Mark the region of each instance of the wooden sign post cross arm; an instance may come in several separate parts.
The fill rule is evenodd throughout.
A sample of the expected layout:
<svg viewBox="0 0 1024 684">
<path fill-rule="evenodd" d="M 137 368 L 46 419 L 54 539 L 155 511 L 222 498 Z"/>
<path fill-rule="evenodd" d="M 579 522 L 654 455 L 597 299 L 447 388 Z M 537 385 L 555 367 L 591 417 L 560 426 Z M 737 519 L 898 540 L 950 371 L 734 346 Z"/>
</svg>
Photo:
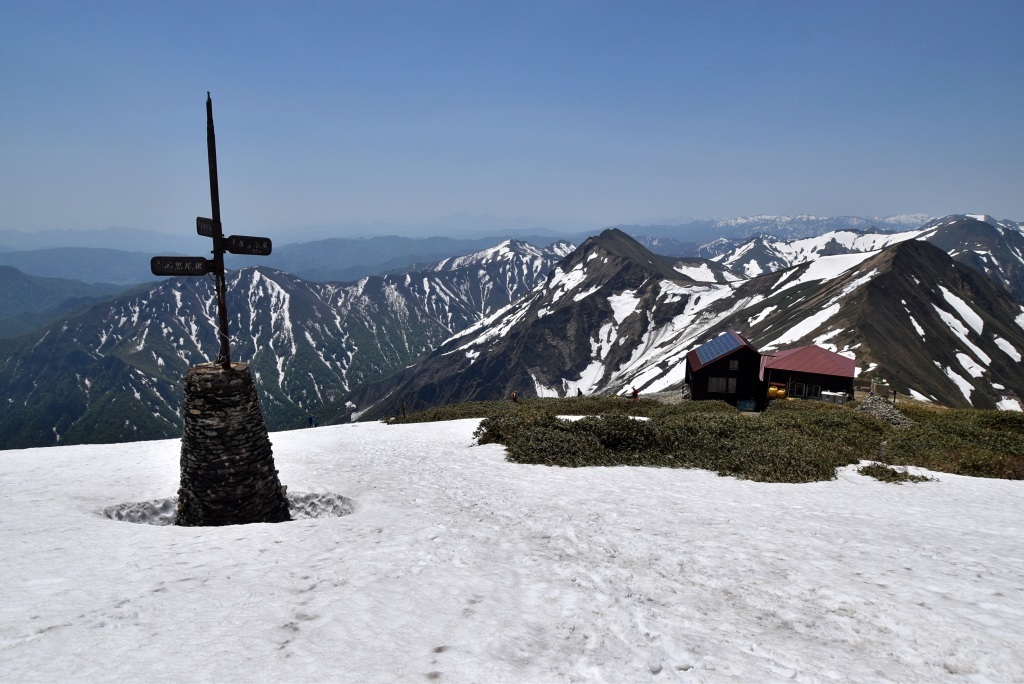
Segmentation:
<svg viewBox="0 0 1024 684">
<path fill-rule="evenodd" d="M 246 236 L 224 236 L 221 222 L 215 136 L 212 108 L 212 101 L 209 91 L 206 103 L 209 176 L 212 211 L 212 218 L 196 217 L 196 228 L 199 235 L 213 238 L 213 260 L 200 257 L 152 257 L 151 270 L 154 275 L 167 276 L 214 274 L 216 285 L 220 349 L 217 361 L 226 369 L 230 369 L 230 340 L 228 326 L 224 257 L 225 251 L 236 254 L 257 255 L 270 255 L 272 250 L 272 243 L 269 238 Z"/>
</svg>

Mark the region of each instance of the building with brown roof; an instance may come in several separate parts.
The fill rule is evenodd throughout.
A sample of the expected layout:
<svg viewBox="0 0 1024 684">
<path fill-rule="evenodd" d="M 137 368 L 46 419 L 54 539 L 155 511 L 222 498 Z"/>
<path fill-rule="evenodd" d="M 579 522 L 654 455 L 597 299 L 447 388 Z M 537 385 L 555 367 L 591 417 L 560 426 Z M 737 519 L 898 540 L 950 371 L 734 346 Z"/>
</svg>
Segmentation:
<svg viewBox="0 0 1024 684">
<path fill-rule="evenodd" d="M 744 409 L 764 409 L 769 398 L 775 396 L 840 402 L 853 398 L 853 383 L 856 365 L 852 358 L 812 345 L 762 354 L 748 341 L 732 329 L 688 352 L 686 358 L 687 366 L 684 379 L 694 400 L 721 400 Z"/>
<path fill-rule="evenodd" d="M 824 393 L 840 393 L 851 399 L 854 391 L 853 384 L 856 366 L 855 360 L 815 345 L 809 345 L 803 347 L 766 353 L 761 358 L 759 378 L 764 384 L 766 390 L 772 386 L 785 388 L 786 396 L 796 398 L 821 399 Z"/>
</svg>

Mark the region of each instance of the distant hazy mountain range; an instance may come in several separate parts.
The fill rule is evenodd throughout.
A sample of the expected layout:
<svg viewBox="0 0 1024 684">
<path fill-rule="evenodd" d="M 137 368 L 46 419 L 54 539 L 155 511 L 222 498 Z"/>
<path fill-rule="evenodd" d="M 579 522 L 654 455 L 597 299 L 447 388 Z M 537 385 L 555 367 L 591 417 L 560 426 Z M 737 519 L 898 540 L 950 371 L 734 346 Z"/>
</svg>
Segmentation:
<svg viewBox="0 0 1024 684">
<path fill-rule="evenodd" d="M 249 361 L 256 374 L 270 429 L 298 427 L 311 410 L 324 422 L 389 415 L 405 401 L 411 409 L 468 399 L 501 398 L 514 389 L 524 396 L 620 392 L 633 385 L 645 392 L 680 388 L 685 352 L 731 326 L 764 350 L 813 343 L 856 356 L 859 377 L 889 380 L 902 392 L 954 406 L 1015 407 L 1024 390 L 1024 306 L 1010 294 L 1021 292 L 1021 225 L 974 215 L 944 217 L 899 234 L 845 230 L 808 238 L 782 240 L 761 237 L 703 243 L 709 258 L 660 256 L 617 228 L 587 239 L 578 248 L 559 242 L 542 249 L 513 240 L 463 256 L 447 256 L 420 270 L 335 283 L 314 282 L 267 267 L 249 267 L 230 273 L 229 298 L 234 358 Z M 211 282 L 203 277 L 159 281 L 15 340 L 0 341 L 0 393 L 9 400 L 0 405 L 0 448 L 179 436 L 180 378 L 187 368 L 216 356 L 216 312 Z"/>
<path fill-rule="evenodd" d="M 403 238 L 393 236 L 362 239 L 333 239 L 317 242 L 276 246 L 269 257 L 249 257 L 226 255 L 226 266 L 231 269 L 259 265 L 285 271 L 310 280 L 323 281 L 352 281 L 370 275 L 417 270 L 445 258 L 467 254 L 491 247 L 498 242 L 491 239 Z M 159 254 L 209 256 L 212 248 L 211 239 L 192 237 L 189 249 L 169 250 L 154 249 L 136 252 L 96 247 L 55 247 L 43 249 L 0 252 L 0 265 L 12 266 L 25 273 L 47 277 L 60 277 L 89 282 L 131 284 L 157 280 L 150 272 L 150 258 Z M 137 245 L 149 247 L 143 240 Z"/>
<path fill-rule="evenodd" d="M 515 239 L 542 247 L 560 238 L 578 245 L 593 233 L 562 233 L 526 228 L 496 232 L 481 229 L 479 237 L 409 237 L 387 236 L 324 239 L 313 241 L 276 241 L 272 256 L 255 258 L 228 256 L 227 266 L 235 269 L 250 265 L 262 265 L 287 272 L 307 280 L 346 281 L 368 276 L 419 270 L 441 259 L 471 253 L 494 245 L 505 239 Z M 180 236 L 125 228 L 86 231 L 59 230 L 38 232 L 0 231 L 0 264 L 13 266 L 28 274 L 96 282 L 130 284 L 155 280 L 148 270 L 149 257 L 161 254 L 206 256 L 211 248 L 210 240 L 196 236 L 189 226 L 184 226 Z M 929 219 L 924 214 L 883 218 L 788 216 L 762 216 L 728 219 L 694 220 L 672 225 L 618 226 L 657 253 L 681 257 L 710 257 L 723 251 L 717 240 L 727 240 L 734 245 L 752 235 L 770 235 L 780 239 L 808 237 L 832 230 L 907 230 L 918 227 Z"/>
<path fill-rule="evenodd" d="M 195 244 L 195 233 L 189 231 L 190 226 L 184 225 L 180 235 L 174 235 L 143 229 L 115 227 L 93 230 L 54 229 L 31 232 L 15 230 L 0 230 L 0 252 L 40 250 L 58 248 L 86 248 L 134 251 L 168 251 L 172 253 L 188 249 Z"/>
<path fill-rule="evenodd" d="M 816 236 L 832 231 L 903 232 L 920 227 L 932 218 L 924 214 L 910 214 L 888 217 L 860 217 L 856 216 L 820 217 L 806 215 L 788 216 L 775 216 L 767 215 L 722 219 L 691 220 L 684 223 L 665 225 L 619 225 L 614 227 L 632 236 L 649 248 L 659 253 L 671 256 L 707 256 L 721 250 L 721 244 L 738 244 L 753 236 L 769 236 L 779 240 L 791 240 Z"/>
<path fill-rule="evenodd" d="M 0 337 L 9 338 L 28 333 L 46 324 L 83 309 L 92 304 L 108 299 L 125 290 L 123 286 L 108 284 L 89 284 L 74 280 L 50 278 L 28 275 L 10 266 L 0 266 Z"/>
</svg>

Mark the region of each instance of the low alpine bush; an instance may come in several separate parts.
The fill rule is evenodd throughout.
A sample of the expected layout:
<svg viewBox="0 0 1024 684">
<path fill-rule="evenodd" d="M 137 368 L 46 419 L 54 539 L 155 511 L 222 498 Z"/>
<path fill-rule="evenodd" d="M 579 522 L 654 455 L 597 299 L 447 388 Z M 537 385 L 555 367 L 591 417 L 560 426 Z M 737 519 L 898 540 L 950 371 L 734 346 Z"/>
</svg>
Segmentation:
<svg viewBox="0 0 1024 684">
<path fill-rule="evenodd" d="M 417 413 L 397 422 L 482 418 L 475 435 L 480 444 L 499 443 L 507 447 L 509 461 L 569 467 L 633 465 L 700 468 L 731 476 L 765 482 L 807 482 L 834 479 L 836 468 L 866 460 L 882 460 L 891 465 L 911 465 L 937 471 L 976 476 L 1024 479 L 1024 415 L 1009 412 L 902 407 L 916 423 L 898 430 L 882 420 L 847 406 L 808 401 L 776 401 L 761 416 L 744 414 L 722 401 L 694 401 L 670 404 L 649 400 L 634 401 L 619 397 L 577 397 L 565 399 L 541 398 L 459 404 Z M 585 416 L 575 421 L 561 420 L 557 416 Z"/>
<path fill-rule="evenodd" d="M 970 476 L 1012 479 L 1024 479 L 1024 418 L 1020 413 L 964 409 L 958 409 L 940 412 L 933 412 L 925 419 L 888 437 L 885 461 L 897 465 L 912 465 L 936 471 Z"/>
<path fill-rule="evenodd" d="M 930 481 L 933 479 L 925 476 L 911 474 L 904 469 L 899 469 L 879 463 L 874 463 L 858 468 L 858 473 L 886 482 L 901 484 L 904 482 L 921 482 Z"/>
</svg>

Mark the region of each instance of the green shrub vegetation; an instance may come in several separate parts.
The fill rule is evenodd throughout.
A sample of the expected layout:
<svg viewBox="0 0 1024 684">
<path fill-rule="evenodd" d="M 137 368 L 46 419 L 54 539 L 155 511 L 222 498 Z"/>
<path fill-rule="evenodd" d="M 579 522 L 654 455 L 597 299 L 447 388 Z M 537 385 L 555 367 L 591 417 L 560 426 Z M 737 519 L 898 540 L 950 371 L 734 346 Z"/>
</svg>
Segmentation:
<svg viewBox="0 0 1024 684">
<path fill-rule="evenodd" d="M 1018 412 L 957 409 L 942 411 L 920 409 L 906 412 L 916 422 L 911 427 L 894 431 L 888 440 L 885 462 L 895 465 L 913 465 L 943 472 L 963 475 L 1012 479 L 1024 479 L 1024 415 Z"/>
<path fill-rule="evenodd" d="M 742 414 L 724 402 L 691 401 L 673 405 L 650 400 L 633 401 L 616 397 L 580 397 L 561 399 L 522 399 L 517 402 L 471 402 L 415 413 L 395 422 L 416 422 L 470 418 L 483 418 L 475 434 L 480 444 L 497 443 L 507 446 L 507 458 L 512 462 L 567 467 L 612 466 L 643 466 L 699 468 L 754 481 L 799 483 L 835 479 L 836 468 L 866 460 L 882 460 L 891 465 L 913 465 L 937 471 L 979 476 L 1024 479 L 1024 414 L 997 411 L 909 409 L 905 411 L 916 424 L 900 429 L 850 406 L 800 401 L 775 402 L 761 415 Z M 883 466 L 864 468 L 866 474 L 890 481 L 916 481 L 912 475 Z M 585 416 L 578 420 L 561 420 L 557 416 Z"/>
<path fill-rule="evenodd" d="M 911 474 L 904 469 L 899 469 L 879 463 L 873 463 L 857 469 L 859 473 L 886 482 L 898 484 L 905 482 L 922 482 L 932 480 L 925 476 Z"/>
</svg>

